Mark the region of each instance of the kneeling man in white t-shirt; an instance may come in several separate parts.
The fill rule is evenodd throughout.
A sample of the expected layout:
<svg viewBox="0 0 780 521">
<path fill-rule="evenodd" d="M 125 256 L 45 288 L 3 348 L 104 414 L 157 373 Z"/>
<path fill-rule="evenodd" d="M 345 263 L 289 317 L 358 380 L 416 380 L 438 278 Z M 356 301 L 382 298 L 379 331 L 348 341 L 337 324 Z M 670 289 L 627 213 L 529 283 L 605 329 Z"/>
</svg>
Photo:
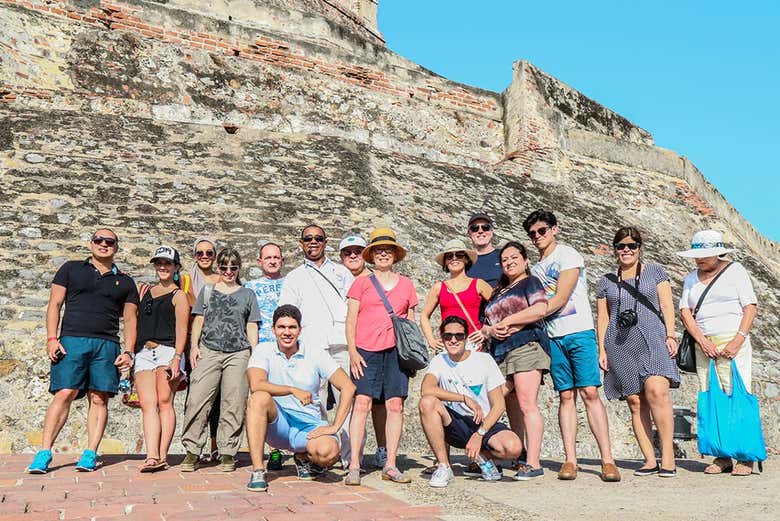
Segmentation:
<svg viewBox="0 0 780 521">
<path fill-rule="evenodd" d="M 497 421 L 505 411 L 505 403 L 502 389 L 505 379 L 491 354 L 466 350 L 467 324 L 461 317 L 449 316 L 440 325 L 440 333 L 446 350 L 434 357 L 423 380 L 419 407 L 422 425 L 435 457 L 439 463 L 429 483 L 432 487 L 446 487 L 454 477 L 450 466 L 447 444 L 464 449 L 469 458 L 479 463 L 483 480 L 493 481 L 501 479 L 501 472 L 490 458 L 513 459 L 519 457 L 523 446 L 517 435 L 504 424 Z"/>
<path fill-rule="evenodd" d="M 248 364 L 247 373 L 251 394 L 247 407 L 246 426 L 251 458 L 254 467 L 247 489 L 251 491 L 267 491 L 266 471 L 263 458 L 263 449 L 265 442 L 275 448 L 293 451 L 299 479 L 314 479 L 315 475 L 339 460 L 339 445 L 336 435 L 347 417 L 354 397 L 355 385 L 329 354 L 321 349 L 306 350 L 306 345 L 299 343 L 301 312 L 294 305 L 281 305 L 273 313 L 272 329 L 277 342 L 260 344 L 254 350 Z M 339 401 L 334 421 L 331 425 L 321 419 L 319 397 L 320 379 L 329 381 L 339 392 Z"/>
</svg>

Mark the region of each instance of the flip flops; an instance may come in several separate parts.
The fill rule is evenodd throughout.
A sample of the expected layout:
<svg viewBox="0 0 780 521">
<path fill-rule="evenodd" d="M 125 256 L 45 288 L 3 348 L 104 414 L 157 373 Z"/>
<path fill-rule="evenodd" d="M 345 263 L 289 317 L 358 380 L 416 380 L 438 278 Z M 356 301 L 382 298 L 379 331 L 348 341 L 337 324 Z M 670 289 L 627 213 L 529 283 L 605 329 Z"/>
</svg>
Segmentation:
<svg viewBox="0 0 780 521">
<path fill-rule="evenodd" d="M 732 472 L 733 468 L 732 461 L 728 458 L 715 458 L 711 464 L 704 469 L 704 473 L 712 475 L 717 474 L 728 473 Z"/>
<path fill-rule="evenodd" d="M 142 473 L 150 473 L 159 471 L 167 468 L 167 462 L 163 460 L 156 458 L 147 458 L 141 466 L 140 465 L 139 471 Z"/>
</svg>

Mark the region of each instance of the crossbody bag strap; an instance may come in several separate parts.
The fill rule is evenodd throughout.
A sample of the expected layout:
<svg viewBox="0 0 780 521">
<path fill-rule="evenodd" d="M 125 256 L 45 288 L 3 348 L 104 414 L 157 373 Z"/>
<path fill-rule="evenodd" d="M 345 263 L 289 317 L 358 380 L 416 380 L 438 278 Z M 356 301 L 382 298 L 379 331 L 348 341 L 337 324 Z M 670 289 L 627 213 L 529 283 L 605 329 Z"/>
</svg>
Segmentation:
<svg viewBox="0 0 780 521">
<path fill-rule="evenodd" d="M 345 298 L 338 289 L 333 282 L 318 269 L 314 267 L 307 264 L 307 267 L 310 267 L 324 279 L 328 282 L 328 283 L 334 290 L 343 301 Z"/>
<path fill-rule="evenodd" d="M 442 281 L 442 283 L 447 289 L 454 297 L 460 308 L 463 312 L 467 320 L 471 327 L 474 331 L 478 331 L 479 329 L 474 323 L 472 319 L 466 309 L 459 297 L 457 293 L 448 285 L 447 281 Z"/>
<path fill-rule="evenodd" d="M 386 295 L 386 293 L 374 274 L 373 274 L 369 276 L 369 278 L 374 286 L 381 299 L 382 300 L 386 310 L 389 315 L 395 315 L 392 307 Z"/>
<path fill-rule="evenodd" d="M 734 262 L 729 262 L 713 279 L 705 288 L 697 303 L 692 315 L 693 315 L 694 319 L 703 303 L 705 297 L 711 288 L 718 279 Z"/>
</svg>

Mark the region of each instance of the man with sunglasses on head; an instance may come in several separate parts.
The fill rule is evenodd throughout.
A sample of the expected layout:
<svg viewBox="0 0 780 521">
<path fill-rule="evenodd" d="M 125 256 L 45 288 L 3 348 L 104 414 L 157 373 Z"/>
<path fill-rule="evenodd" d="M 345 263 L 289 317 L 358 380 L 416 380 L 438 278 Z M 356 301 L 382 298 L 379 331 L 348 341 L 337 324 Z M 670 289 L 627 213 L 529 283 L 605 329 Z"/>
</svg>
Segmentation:
<svg viewBox="0 0 780 521">
<path fill-rule="evenodd" d="M 54 394 L 44 420 L 42 447 L 28 468 L 28 473 L 45 474 L 52 459 L 51 448 L 68 417 L 72 401 L 87 395 L 89 402 L 87 421 L 88 447 L 82 454 L 76 466 L 79 471 L 94 471 L 97 466 L 97 450 L 106 427 L 108 399 L 118 392 L 119 372 L 130 369 L 133 362 L 137 330 L 136 324 L 139 296 L 133 279 L 119 270 L 113 261 L 118 248 L 118 237 L 110 228 L 100 228 L 93 234 L 89 246 L 92 255 L 83 261 L 71 261 L 64 263 L 56 273 L 52 283 L 46 318 L 47 339 L 46 350 L 51 363 L 50 393 Z M 124 352 L 120 349 L 119 330 L 120 315 L 124 322 Z M 60 325 L 60 312 L 64 303 L 65 308 Z"/>
<path fill-rule="evenodd" d="M 494 227 L 492 219 L 484 212 L 476 212 L 470 217 L 467 227 L 469 237 L 478 255 L 477 260 L 466 272 L 469 277 L 485 280 L 491 287 L 495 287 L 502 274 L 499 251 L 493 246 L 493 231 Z"/>
<path fill-rule="evenodd" d="M 584 259 L 573 247 L 557 243 L 556 235 L 559 231 L 555 215 L 551 211 L 537 210 L 526 217 L 522 225 L 541 256 L 540 261 L 531 268 L 531 273 L 540 280 L 548 298 L 548 307 L 545 320 L 550 341 L 551 375 L 555 389 L 560 395 L 559 422 L 566 460 L 558 474 L 560 480 L 574 480 L 578 470 L 576 452 L 577 422 L 576 399 L 578 393 L 585 405 L 589 425 L 597 442 L 602 458 L 602 480 L 607 481 L 620 481 L 620 476 L 612 455 L 606 409 L 597 390 L 602 385 L 598 357 L 598 349 L 586 278 Z"/>
<path fill-rule="evenodd" d="M 300 309 L 302 317 L 300 338 L 306 349 L 323 350 L 333 357 L 340 367 L 350 374 L 349 355 L 346 343 L 345 325 L 347 312 L 346 294 L 355 278 L 345 266 L 331 261 L 325 254 L 327 239 L 324 229 L 316 224 L 310 224 L 303 228 L 300 237 L 300 244 L 304 257 L 303 264 L 292 270 L 284 279 L 278 305 L 290 304 Z M 342 461 L 349 461 L 349 451 L 350 447 L 347 429 L 343 429 L 340 434 L 341 440 Z M 323 419 L 327 419 L 327 380 L 323 380 L 319 393 Z"/>
</svg>

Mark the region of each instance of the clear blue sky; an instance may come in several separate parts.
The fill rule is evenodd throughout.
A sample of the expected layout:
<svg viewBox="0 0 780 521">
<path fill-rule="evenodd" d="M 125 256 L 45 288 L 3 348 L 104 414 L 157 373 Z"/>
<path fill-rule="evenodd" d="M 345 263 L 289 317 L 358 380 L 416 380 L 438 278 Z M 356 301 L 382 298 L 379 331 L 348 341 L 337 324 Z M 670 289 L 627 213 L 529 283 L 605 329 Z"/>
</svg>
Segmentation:
<svg viewBox="0 0 780 521">
<path fill-rule="evenodd" d="M 449 79 L 500 92 L 511 82 L 512 63 L 522 57 L 652 133 L 657 145 L 687 156 L 721 192 L 761 233 L 780 242 L 780 169 L 777 156 L 780 148 L 780 0 L 739 2 L 729 1 L 658 0 L 645 2 L 608 0 L 533 2 L 518 0 L 379 0 L 379 24 L 389 48 Z"/>
</svg>

